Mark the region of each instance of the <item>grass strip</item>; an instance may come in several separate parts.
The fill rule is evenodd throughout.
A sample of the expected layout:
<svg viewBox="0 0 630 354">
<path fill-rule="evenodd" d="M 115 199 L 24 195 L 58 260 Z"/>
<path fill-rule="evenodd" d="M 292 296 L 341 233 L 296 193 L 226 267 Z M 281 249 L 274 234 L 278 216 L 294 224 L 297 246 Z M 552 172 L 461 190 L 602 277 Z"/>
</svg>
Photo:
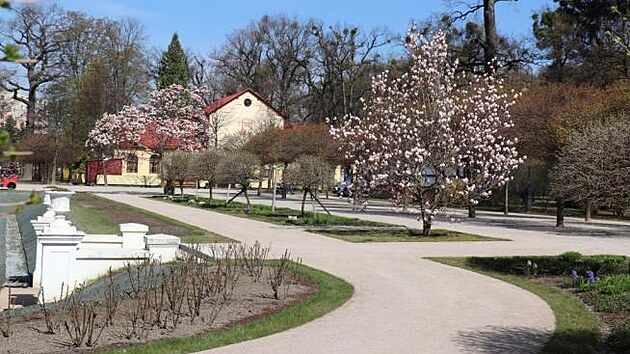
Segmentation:
<svg viewBox="0 0 630 354">
<path fill-rule="evenodd" d="M 171 203 L 210 210 L 230 215 L 279 225 L 314 226 L 333 227 L 337 226 L 366 227 L 389 227 L 397 225 L 341 216 L 307 212 L 304 217 L 300 217 L 300 211 L 284 207 L 277 207 L 274 212 L 269 205 L 253 204 L 250 213 L 245 213 L 246 204 L 238 202 L 233 202 L 226 206 L 224 200 L 200 198 L 194 203 L 189 202 L 193 197 L 176 198 L 172 200 L 161 196 L 155 196 L 150 198 Z M 432 229 L 432 236 L 422 236 L 422 231 L 414 229 L 394 230 L 306 230 L 314 233 L 339 239 L 344 241 L 356 243 L 379 242 L 455 242 L 478 241 L 511 241 L 507 239 L 497 238 L 440 229 Z M 294 216 L 298 218 L 291 220 L 288 216 Z"/>
<path fill-rule="evenodd" d="M 596 318 L 579 299 L 549 285 L 516 275 L 485 270 L 467 263 L 468 258 L 444 257 L 431 257 L 430 260 L 476 272 L 485 275 L 507 282 L 524 289 L 545 300 L 552 310 L 556 320 L 556 327 L 552 336 L 542 349 L 541 354 L 593 354 L 602 352 L 601 334 L 598 323 Z"/>
<path fill-rule="evenodd" d="M 167 339 L 152 342 L 142 345 L 104 351 L 108 354 L 163 354 L 188 353 L 210 349 L 262 337 L 286 330 L 307 323 L 328 313 L 342 305 L 351 297 L 354 291 L 352 285 L 341 279 L 327 273 L 300 264 L 296 269 L 299 274 L 319 284 L 317 292 L 304 301 L 268 317 L 245 324 L 223 331 L 212 331 L 202 334 L 192 336 Z"/>
<path fill-rule="evenodd" d="M 206 209 L 234 216 L 281 225 L 314 226 L 375 226 L 380 227 L 393 226 L 391 224 L 341 216 L 323 213 L 306 212 L 304 217 L 302 217 L 300 211 L 285 207 L 277 207 L 273 211 L 271 206 L 260 204 L 253 204 L 249 213 L 245 212 L 247 204 L 236 201 L 231 202 L 229 205 L 225 206 L 225 200 L 211 199 L 198 197 L 195 203 L 189 202 L 190 200 L 194 200 L 194 196 L 186 196 L 182 198 L 177 197 L 172 200 L 163 196 L 154 196 L 149 198 L 175 204 Z M 297 218 L 289 220 L 289 216 Z"/>
<path fill-rule="evenodd" d="M 80 229 L 92 234 L 119 234 L 119 223 L 135 222 L 148 225 L 151 233 L 162 233 L 171 234 L 179 237 L 183 243 L 213 243 L 232 242 L 236 241 L 216 233 L 199 228 L 165 216 L 87 193 L 77 193 L 71 199 L 71 211 L 68 218 Z"/>
<path fill-rule="evenodd" d="M 309 230 L 307 231 L 335 238 L 349 242 L 358 243 L 381 242 L 454 242 L 477 241 L 511 241 L 507 239 L 490 237 L 441 229 L 434 229 L 431 236 L 423 236 L 421 230 L 415 229 L 407 229 L 403 230 L 381 230 L 365 231 L 343 230 Z"/>
</svg>

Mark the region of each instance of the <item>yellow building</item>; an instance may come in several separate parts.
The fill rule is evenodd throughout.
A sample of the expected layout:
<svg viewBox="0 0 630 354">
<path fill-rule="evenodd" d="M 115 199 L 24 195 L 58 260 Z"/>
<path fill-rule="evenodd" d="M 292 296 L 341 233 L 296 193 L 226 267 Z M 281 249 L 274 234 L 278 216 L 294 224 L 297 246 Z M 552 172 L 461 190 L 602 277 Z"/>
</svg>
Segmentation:
<svg viewBox="0 0 630 354">
<path fill-rule="evenodd" d="M 263 128 L 272 126 L 283 128 L 285 123 L 285 117 L 278 111 L 266 102 L 263 98 L 250 88 L 246 88 L 231 95 L 220 99 L 204 108 L 204 112 L 208 118 L 211 134 L 211 141 L 209 146 L 220 147 L 228 136 L 241 133 L 248 134 Z"/>
<path fill-rule="evenodd" d="M 268 126 L 284 127 L 285 119 L 283 115 L 267 103 L 261 96 L 251 89 L 247 88 L 234 94 L 224 97 L 209 105 L 203 110 L 208 119 L 211 135 L 208 147 L 220 147 L 227 136 L 238 134 L 248 134 Z M 159 186 L 162 182 L 159 176 L 159 156 L 154 154 L 151 149 L 152 144 L 150 139 L 141 139 L 140 145 L 142 149 L 130 151 L 117 151 L 117 159 L 109 160 L 106 165 L 107 177 L 107 184 L 112 185 Z M 89 164 L 87 175 L 87 184 L 104 185 L 103 164 L 94 161 L 91 172 Z M 264 180 L 263 186 L 268 186 L 268 181 Z"/>
</svg>

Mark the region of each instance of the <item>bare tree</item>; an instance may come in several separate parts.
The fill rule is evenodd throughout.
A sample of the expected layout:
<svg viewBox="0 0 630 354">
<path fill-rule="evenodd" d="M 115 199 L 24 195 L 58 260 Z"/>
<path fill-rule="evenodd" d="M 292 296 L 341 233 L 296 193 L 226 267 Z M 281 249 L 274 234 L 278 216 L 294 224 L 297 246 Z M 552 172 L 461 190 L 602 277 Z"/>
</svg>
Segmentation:
<svg viewBox="0 0 630 354">
<path fill-rule="evenodd" d="M 318 189 L 330 185 L 332 181 L 332 167 L 327 163 L 318 157 L 306 155 L 298 158 L 285 172 L 284 178 L 287 181 L 303 188 L 303 195 L 301 207 L 301 213 L 303 217 L 305 213 L 305 204 L 307 195 L 316 200 L 325 211 L 330 214 L 323 204 L 319 200 L 316 195 Z"/>
<path fill-rule="evenodd" d="M 344 27 L 337 25 L 326 28 L 321 22 L 312 26 L 311 30 L 313 38 L 315 55 L 309 71 L 308 83 L 310 98 L 310 107 L 307 112 L 312 120 L 321 122 L 328 117 L 340 117 L 350 113 L 357 114 L 361 106 L 359 100 L 370 88 L 370 80 L 373 75 L 380 71 L 378 49 L 391 42 L 391 37 L 387 32 L 380 30 L 365 32 L 356 26 Z"/>
<path fill-rule="evenodd" d="M 224 129 L 230 122 L 230 117 L 223 112 L 218 111 L 211 113 L 208 117 L 208 126 L 210 134 L 212 141 L 210 145 L 215 148 L 219 148 L 220 135 L 222 135 Z"/>
<path fill-rule="evenodd" d="M 622 116 L 613 118 L 607 123 L 597 123 L 581 131 L 576 132 L 570 135 L 568 144 L 560 150 L 557 164 L 552 171 L 551 180 L 552 193 L 559 199 L 585 203 L 585 217 L 588 222 L 591 218 L 591 211 L 596 203 L 610 207 L 622 214 L 630 205 L 630 120 Z"/>
<path fill-rule="evenodd" d="M 247 152 L 235 151 L 226 153 L 224 158 L 220 162 L 217 167 L 218 172 L 217 177 L 219 182 L 227 184 L 236 184 L 240 186 L 240 191 L 227 201 L 226 206 L 230 203 L 237 197 L 242 194 L 244 195 L 247 201 L 247 206 L 246 213 L 251 212 L 251 204 L 247 192 L 252 182 L 257 179 L 259 171 L 260 161 L 256 156 Z"/>
<path fill-rule="evenodd" d="M 271 105 L 288 117 L 300 115 L 300 105 L 307 95 L 305 83 L 309 63 L 313 54 L 310 44 L 310 34 L 311 22 L 300 23 L 296 20 L 281 15 L 273 17 L 265 16 L 245 28 L 228 35 L 226 43 L 220 48 L 211 54 L 215 75 L 219 77 L 222 82 L 225 93 L 234 91 L 245 86 L 250 87 L 266 98 Z"/>
<path fill-rule="evenodd" d="M 17 73 L 1 84 L 4 89 L 12 92 L 14 99 L 26 105 L 27 109 L 27 116 L 26 127 L 27 133 L 33 133 L 38 97 L 44 86 L 61 76 L 62 62 L 60 52 L 63 44 L 62 40 L 63 36 L 69 29 L 70 24 L 66 13 L 62 8 L 55 4 L 46 5 L 42 4 L 34 4 L 16 7 L 12 11 L 14 15 L 10 20 L 0 20 L 0 49 L 4 50 L 8 46 L 17 45 L 25 60 L 19 62 L 19 66 L 26 71 L 25 80 L 21 80 Z"/>
<path fill-rule="evenodd" d="M 160 173 L 162 180 L 177 182 L 180 189 L 181 198 L 184 196 L 183 185 L 186 180 L 194 177 L 190 169 L 192 157 L 193 156 L 191 152 L 183 151 L 173 151 L 164 153 L 161 163 Z"/>
<path fill-rule="evenodd" d="M 209 149 L 211 150 L 202 151 L 194 153 L 193 163 L 194 165 L 192 169 L 196 172 L 193 173 L 200 179 L 204 179 L 208 182 L 209 199 L 212 199 L 213 195 L 212 193 L 214 184 L 216 184 L 218 175 L 218 167 L 220 162 L 223 157 L 223 153 L 219 150 L 215 149 Z"/>
</svg>

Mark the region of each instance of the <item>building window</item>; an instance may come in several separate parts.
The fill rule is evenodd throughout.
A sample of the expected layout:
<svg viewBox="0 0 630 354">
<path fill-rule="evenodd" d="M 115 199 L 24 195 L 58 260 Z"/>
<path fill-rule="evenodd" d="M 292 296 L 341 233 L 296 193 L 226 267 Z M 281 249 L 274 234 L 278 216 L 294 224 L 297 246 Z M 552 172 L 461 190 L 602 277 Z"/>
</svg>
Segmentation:
<svg viewBox="0 0 630 354">
<path fill-rule="evenodd" d="M 126 166 L 127 164 L 126 172 L 129 173 L 137 173 L 138 171 L 138 159 L 137 155 L 133 154 L 128 154 L 126 160 Z"/>
<path fill-rule="evenodd" d="M 153 174 L 158 174 L 159 172 L 160 157 L 157 155 L 152 155 L 150 158 L 149 162 L 150 164 L 150 173 Z"/>
<path fill-rule="evenodd" d="M 253 130 L 253 122 L 250 120 L 244 120 L 241 124 L 241 130 L 244 132 L 252 132 Z"/>
<path fill-rule="evenodd" d="M 247 107 L 251 106 L 252 102 L 251 99 L 247 98 L 244 101 L 244 105 Z"/>
</svg>

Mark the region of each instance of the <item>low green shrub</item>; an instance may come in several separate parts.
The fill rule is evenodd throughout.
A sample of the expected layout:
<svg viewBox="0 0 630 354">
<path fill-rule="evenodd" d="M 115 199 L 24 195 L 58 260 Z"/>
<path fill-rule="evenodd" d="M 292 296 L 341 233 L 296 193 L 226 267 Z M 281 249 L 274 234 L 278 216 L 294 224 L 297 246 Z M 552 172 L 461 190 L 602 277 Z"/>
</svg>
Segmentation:
<svg viewBox="0 0 630 354">
<path fill-rule="evenodd" d="M 472 257 L 468 259 L 468 263 L 472 266 L 480 267 L 486 270 L 519 275 L 528 274 L 528 261 L 535 263 L 538 267 L 538 274 L 545 275 L 569 275 L 572 270 L 576 270 L 579 274 L 583 274 L 589 270 L 593 271 L 597 276 L 617 274 L 628 274 L 629 264 L 629 258 L 625 256 L 597 255 L 598 256 L 584 256 L 576 252 L 568 252 L 557 256 L 528 256 L 506 257 Z"/>
<path fill-rule="evenodd" d="M 630 323 L 623 323 L 625 324 L 614 326 L 608 338 L 607 342 L 610 348 L 613 353 L 625 354 L 630 353 Z"/>
<path fill-rule="evenodd" d="M 589 305 L 593 306 L 594 310 L 598 312 L 602 312 L 611 313 L 621 311 L 630 311 L 630 294 L 626 293 L 618 294 L 610 294 L 612 295 L 598 293 L 594 293 L 587 296 L 585 300 Z"/>
<path fill-rule="evenodd" d="M 620 294 L 626 292 L 630 292 L 630 274 L 617 274 L 619 275 L 604 276 L 600 280 L 593 283 L 583 283 L 578 287 L 578 291 L 596 291 L 600 293 L 609 295 L 616 294 Z"/>
</svg>

